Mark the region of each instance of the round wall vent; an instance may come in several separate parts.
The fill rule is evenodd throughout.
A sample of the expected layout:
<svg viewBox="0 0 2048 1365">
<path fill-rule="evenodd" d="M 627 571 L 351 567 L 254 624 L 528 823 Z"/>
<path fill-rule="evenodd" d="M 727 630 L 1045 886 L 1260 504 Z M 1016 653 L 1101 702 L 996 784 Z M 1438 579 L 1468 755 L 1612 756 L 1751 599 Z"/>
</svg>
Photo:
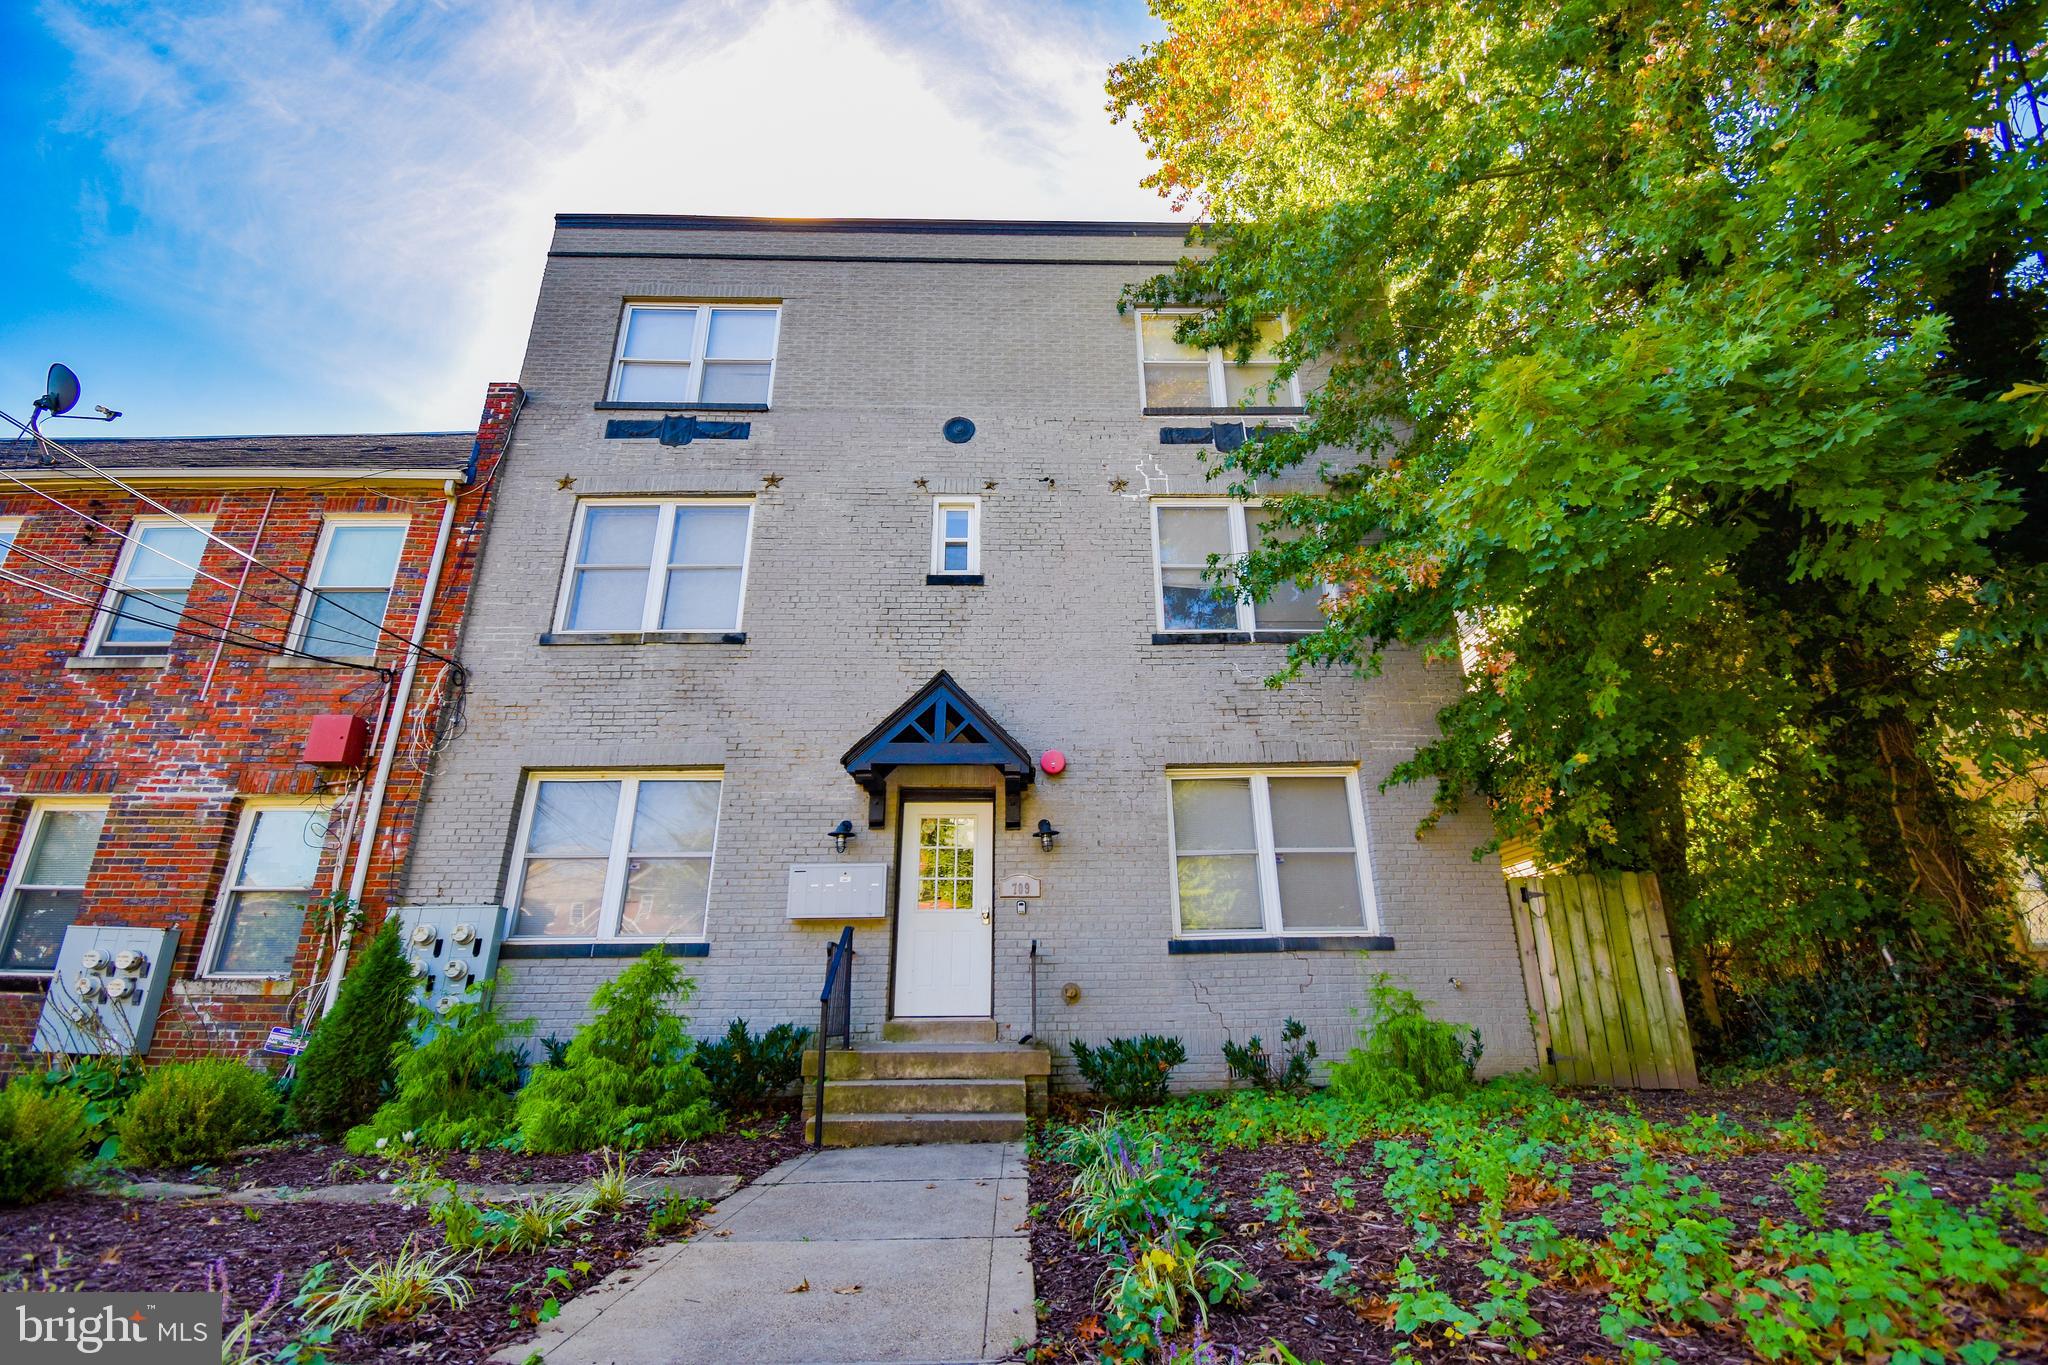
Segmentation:
<svg viewBox="0 0 2048 1365">
<path fill-rule="evenodd" d="M 949 442 L 955 444 L 963 444 L 972 439 L 976 431 L 975 424 L 968 418 L 957 416 L 946 421 L 942 429 L 943 437 Z"/>
</svg>

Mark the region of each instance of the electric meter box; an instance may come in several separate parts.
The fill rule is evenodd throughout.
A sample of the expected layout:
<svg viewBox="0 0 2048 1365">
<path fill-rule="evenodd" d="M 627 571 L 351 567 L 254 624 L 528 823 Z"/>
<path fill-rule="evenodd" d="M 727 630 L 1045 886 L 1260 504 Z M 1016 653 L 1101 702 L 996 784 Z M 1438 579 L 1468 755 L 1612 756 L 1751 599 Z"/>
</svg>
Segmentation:
<svg viewBox="0 0 2048 1365">
<path fill-rule="evenodd" d="M 454 1002 L 481 1000 L 481 986 L 495 977 L 500 947 L 514 912 L 505 906 L 425 906 L 405 906 L 398 909 L 403 950 L 412 964 L 418 999 L 438 1012 Z"/>
<path fill-rule="evenodd" d="M 77 1054 L 142 1056 L 148 1052 L 161 1002 L 171 979 L 178 934 L 171 930 L 114 925 L 72 925 L 64 931 L 32 1044 L 36 1051 Z"/>
<path fill-rule="evenodd" d="M 789 874 L 787 919 L 841 921 L 886 918 L 888 863 L 848 863 L 834 862 L 791 866 Z"/>
</svg>

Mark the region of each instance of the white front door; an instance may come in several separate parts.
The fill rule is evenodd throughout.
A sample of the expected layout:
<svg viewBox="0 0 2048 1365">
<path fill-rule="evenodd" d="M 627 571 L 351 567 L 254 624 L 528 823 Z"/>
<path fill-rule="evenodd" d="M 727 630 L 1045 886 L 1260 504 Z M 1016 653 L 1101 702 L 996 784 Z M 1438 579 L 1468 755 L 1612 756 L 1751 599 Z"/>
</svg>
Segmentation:
<svg viewBox="0 0 2048 1365">
<path fill-rule="evenodd" d="M 992 1012 L 992 880 L 993 802 L 905 802 L 903 809 L 897 936 L 898 950 L 894 1013 L 898 1016 L 989 1016 Z"/>
</svg>

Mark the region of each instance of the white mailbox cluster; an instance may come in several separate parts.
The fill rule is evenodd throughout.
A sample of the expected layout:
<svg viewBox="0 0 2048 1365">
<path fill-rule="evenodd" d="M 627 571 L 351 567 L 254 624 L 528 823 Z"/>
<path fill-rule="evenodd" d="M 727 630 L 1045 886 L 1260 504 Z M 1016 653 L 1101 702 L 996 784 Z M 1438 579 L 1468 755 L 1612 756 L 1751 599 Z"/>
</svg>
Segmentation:
<svg viewBox="0 0 2048 1365">
<path fill-rule="evenodd" d="M 846 863 L 834 862 L 797 865 L 790 867 L 787 918 L 794 919 L 836 920 L 877 919 L 886 917 L 887 863 Z"/>
<path fill-rule="evenodd" d="M 506 925 L 512 912 L 501 906 L 406 906 L 399 909 L 402 942 L 424 1003 L 443 1013 L 457 1001 L 480 998 L 478 988 L 493 978 Z"/>
<path fill-rule="evenodd" d="M 65 930 L 32 1044 L 36 1050 L 72 1054 L 143 1055 L 149 1048 L 160 1003 L 169 984 L 177 940 L 176 931 L 113 925 L 72 926 Z"/>
</svg>

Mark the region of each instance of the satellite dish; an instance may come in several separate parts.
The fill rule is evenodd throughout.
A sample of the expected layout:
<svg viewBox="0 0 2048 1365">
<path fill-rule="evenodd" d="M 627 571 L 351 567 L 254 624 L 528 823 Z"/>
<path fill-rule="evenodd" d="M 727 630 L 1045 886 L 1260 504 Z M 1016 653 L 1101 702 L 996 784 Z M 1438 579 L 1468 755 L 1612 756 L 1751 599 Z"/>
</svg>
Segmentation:
<svg viewBox="0 0 2048 1365">
<path fill-rule="evenodd" d="M 81 389 L 79 380 L 73 371 L 61 363 L 55 363 L 49 367 L 46 394 L 34 402 L 34 408 L 49 412 L 52 416 L 61 416 L 69 412 L 79 401 Z"/>
</svg>

